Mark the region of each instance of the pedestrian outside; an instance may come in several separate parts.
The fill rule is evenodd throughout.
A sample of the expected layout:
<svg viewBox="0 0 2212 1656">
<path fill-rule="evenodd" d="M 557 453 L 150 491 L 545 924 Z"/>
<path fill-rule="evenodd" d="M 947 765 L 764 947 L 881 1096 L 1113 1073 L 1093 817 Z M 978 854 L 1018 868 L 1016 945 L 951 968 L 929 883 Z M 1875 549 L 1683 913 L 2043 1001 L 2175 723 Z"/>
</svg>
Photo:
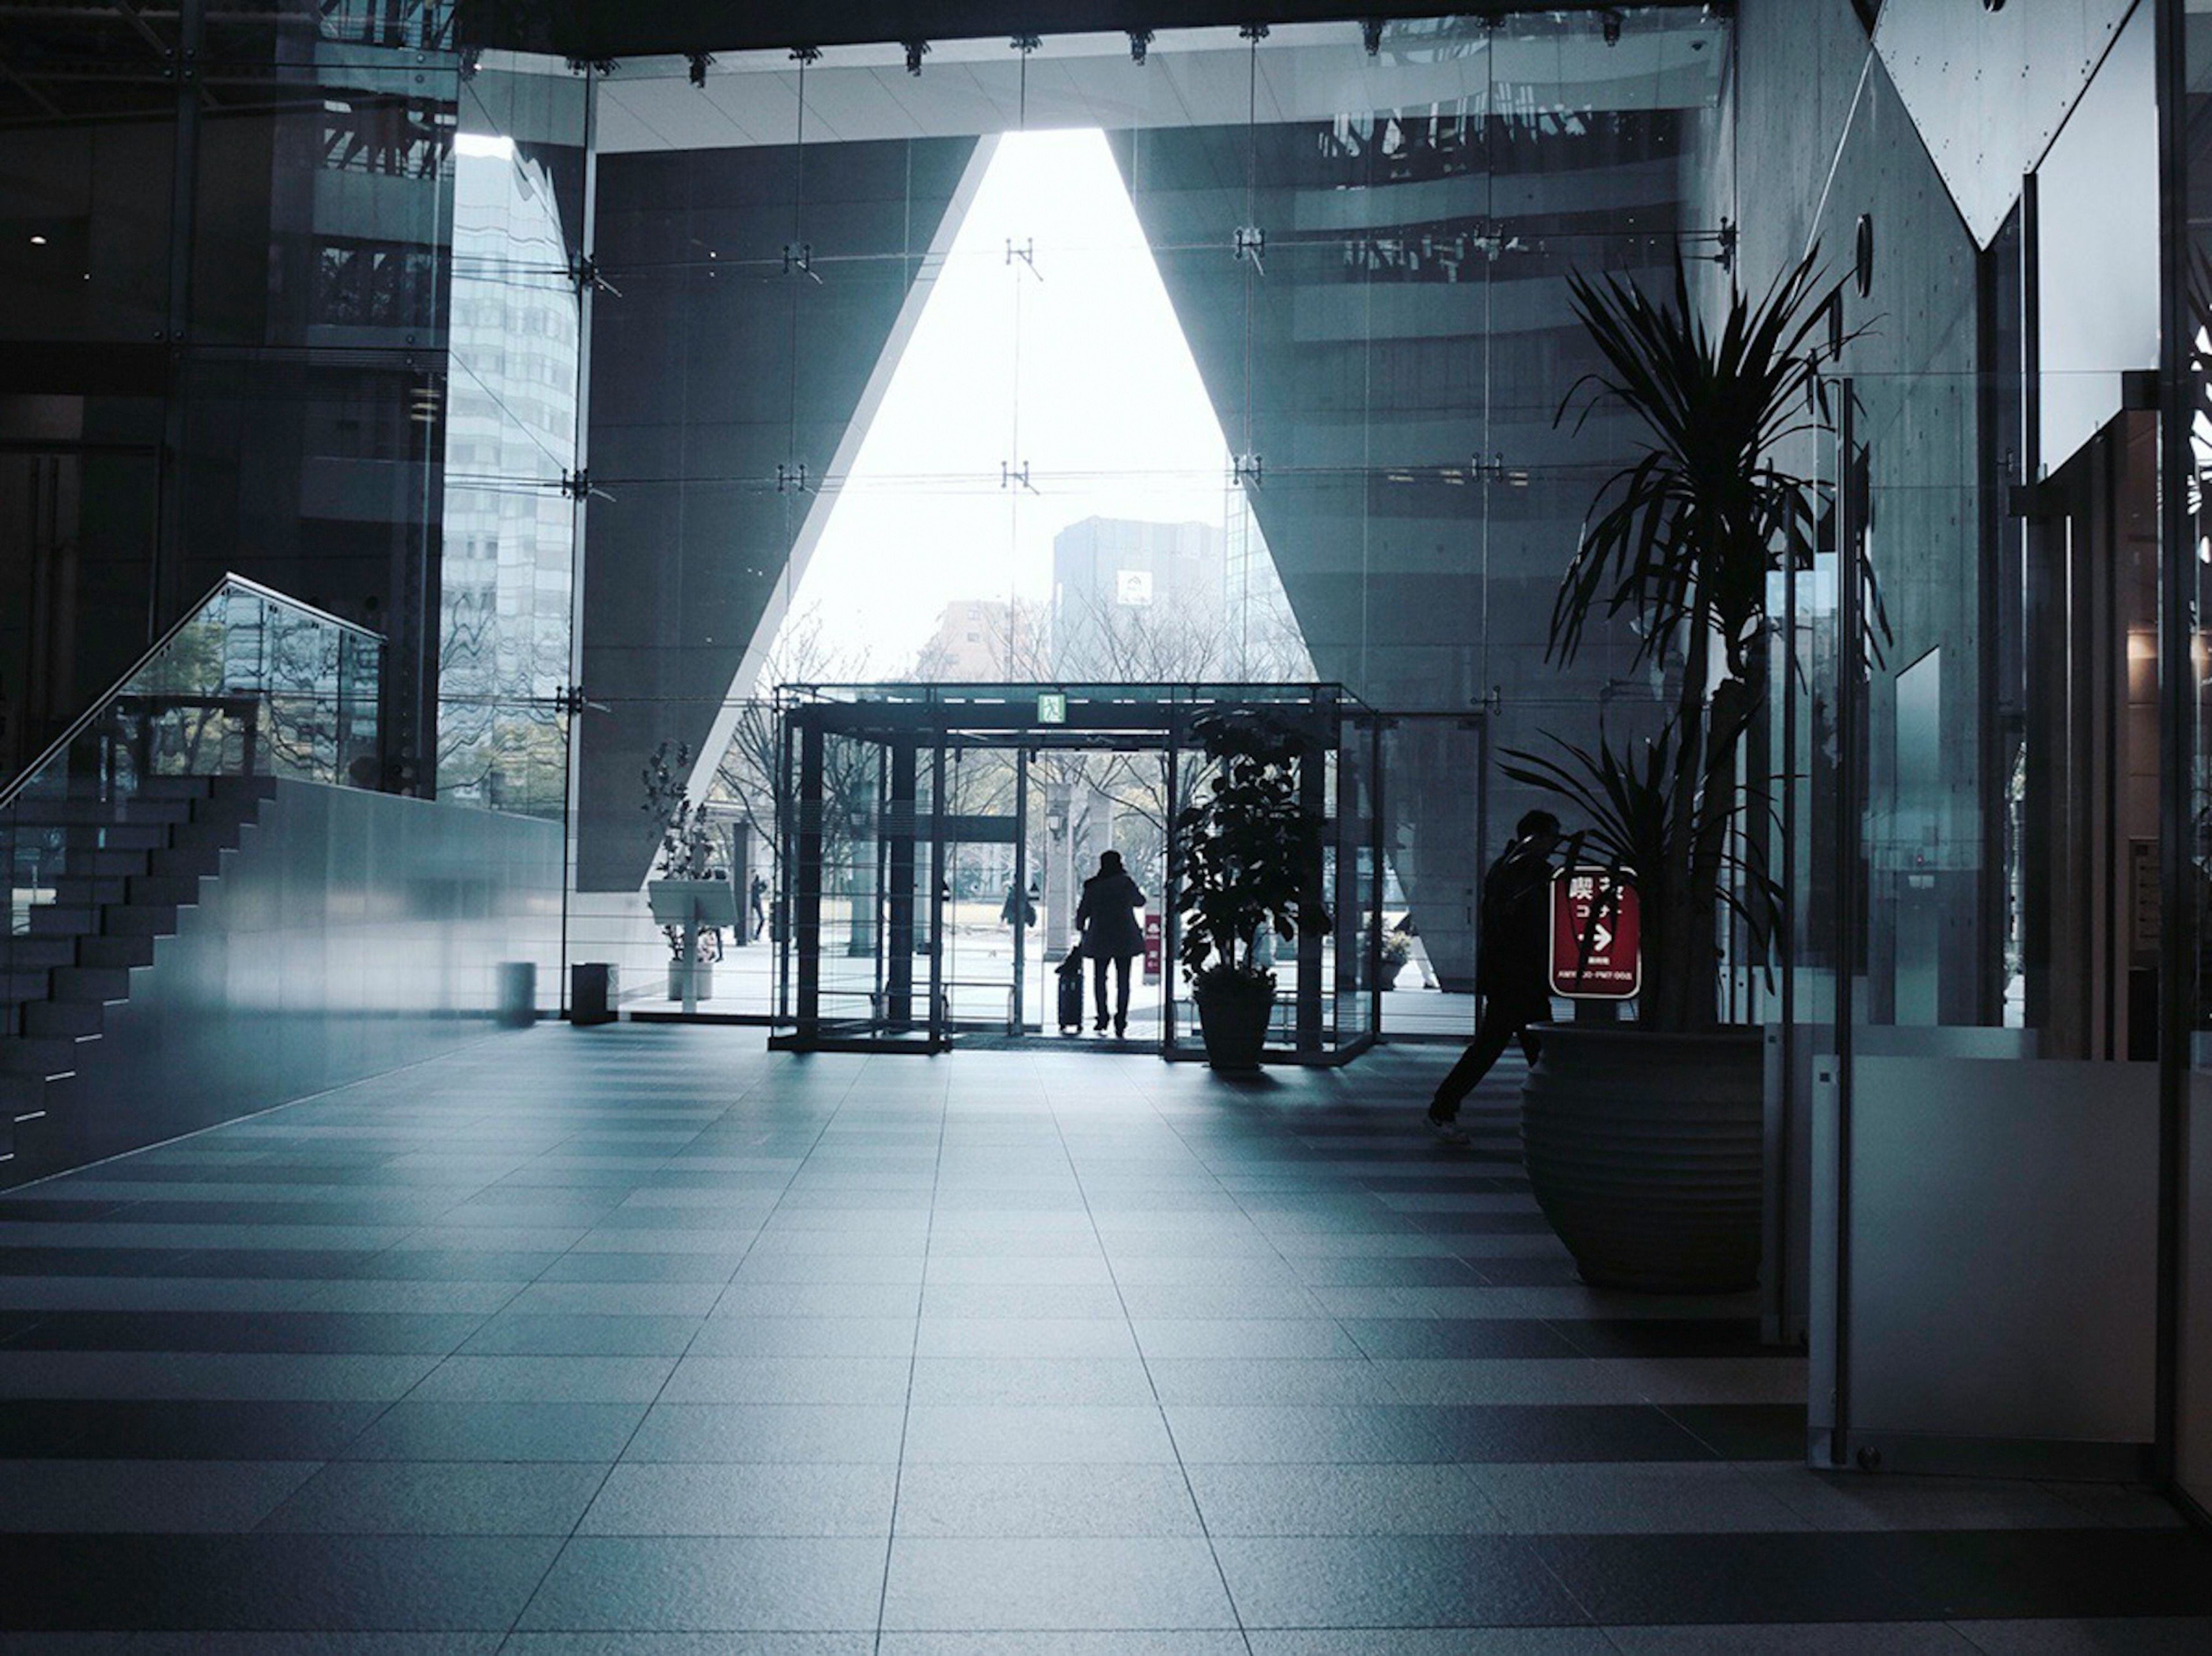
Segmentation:
<svg viewBox="0 0 2212 1656">
<path fill-rule="evenodd" d="M 1112 1024 L 1117 1038 L 1126 1032 L 1133 959 L 1144 951 L 1143 934 L 1134 911 L 1145 906 L 1146 898 L 1125 870 L 1119 853 L 1110 849 L 1101 852 L 1098 873 L 1085 880 L 1076 917 L 1084 955 L 1092 962 L 1097 1033 L 1103 1033 L 1108 1025 L 1108 970 L 1110 962 L 1116 979 Z"/>
</svg>

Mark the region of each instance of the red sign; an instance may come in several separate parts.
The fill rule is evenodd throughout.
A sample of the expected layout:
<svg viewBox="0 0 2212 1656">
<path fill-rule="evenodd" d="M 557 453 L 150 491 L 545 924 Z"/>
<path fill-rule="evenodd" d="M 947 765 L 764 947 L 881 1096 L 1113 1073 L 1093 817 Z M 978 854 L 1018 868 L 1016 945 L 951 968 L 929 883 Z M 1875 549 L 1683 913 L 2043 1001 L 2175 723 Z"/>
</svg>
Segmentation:
<svg viewBox="0 0 2212 1656">
<path fill-rule="evenodd" d="M 1144 946 L 1142 980 L 1147 983 L 1158 982 L 1161 975 L 1163 953 L 1162 917 L 1157 913 L 1149 912 L 1145 916 L 1143 930 Z"/>
<path fill-rule="evenodd" d="M 1563 869 L 1554 876 L 1552 887 L 1550 965 L 1551 989 L 1555 995 L 1571 999 L 1624 1000 L 1636 997 L 1641 988 L 1639 898 L 1634 885 L 1607 870 L 1584 867 Z"/>
</svg>

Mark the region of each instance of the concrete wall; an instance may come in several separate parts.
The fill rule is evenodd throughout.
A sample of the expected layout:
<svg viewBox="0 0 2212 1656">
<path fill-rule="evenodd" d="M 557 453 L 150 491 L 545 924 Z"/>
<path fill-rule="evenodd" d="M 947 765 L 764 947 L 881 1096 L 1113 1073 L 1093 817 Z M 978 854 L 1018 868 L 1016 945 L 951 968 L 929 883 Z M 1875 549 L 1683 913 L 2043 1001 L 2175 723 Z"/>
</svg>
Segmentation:
<svg viewBox="0 0 2212 1656">
<path fill-rule="evenodd" d="M 1845 288 L 1845 325 L 1863 330 L 1838 367 L 1856 389 L 1856 438 L 1866 452 L 1867 556 L 1892 632 L 1872 675 L 1866 710 L 1870 801 L 1876 819 L 1870 845 L 1868 1015 L 1881 1022 L 1898 1015 L 1898 977 L 1935 983 L 1935 1021 L 1972 1024 L 1990 1015 L 1984 833 L 1998 711 L 1984 673 L 1991 558 L 1984 516 L 1989 440 L 1976 375 L 1984 361 L 1978 251 L 1917 127 L 1849 0 L 1753 3 L 1740 9 L 1732 159 L 1714 185 L 1741 229 L 1739 283 L 1754 295 L 1814 247 L 1832 277 L 1850 272 L 1861 220 L 1869 222 L 1875 251 L 1870 292 Z M 1920 755 L 1899 752 L 1922 709 L 1899 705 L 1898 679 L 1934 652 L 1934 667 L 1914 687 L 1938 709 L 1942 738 L 1930 776 L 1915 775 Z M 1792 470 L 1832 479 L 1838 467 L 1832 444 L 1808 434 L 1784 455 Z M 1908 905 L 1934 917 L 1931 936 L 1898 935 L 1899 912 Z"/>
<path fill-rule="evenodd" d="M 129 1002 L 108 1008 L 102 1038 L 76 1077 L 52 1092 L 46 1120 L 19 1127 L 14 1175 L 31 1178 L 414 1063 L 491 1034 L 500 961 L 536 962 L 540 1003 L 553 1005 L 560 944 L 562 840 L 557 823 L 355 790 L 281 781 L 217 878 L 203 882 L 200 904 L 180 911 L 178 933 L 157 941 L 153 964 L 132 971 Z"/>
<path fill-rule="evenodd" d="M 779 466 L 825 478 L 891 343 L 927 253 L 967 170 L 973 138 L 817 145 L 802 155 L 790 145 L 604 156 L 599 173 L 598 264 L 620 297 L 603 294 L 594 309 L 589 411 L 592 474 L 603 490 L 588 503 L 582 618 L 583 680 L 599 710 L 576 722 L 580 739 L 577 880 L 580 890 L 635 890 L 645 876 L 657 833 L 641 811 L 640 766 L 661 740 L 705 749 L 726 697 L 753 688 L 740 679 L 764 617 L 778 614 L 796 584 L 825 496 L 776 483 Z M 797 240 L 809 246 L 820 281 L 784 265 L 784 248 Z"/>
</svg>

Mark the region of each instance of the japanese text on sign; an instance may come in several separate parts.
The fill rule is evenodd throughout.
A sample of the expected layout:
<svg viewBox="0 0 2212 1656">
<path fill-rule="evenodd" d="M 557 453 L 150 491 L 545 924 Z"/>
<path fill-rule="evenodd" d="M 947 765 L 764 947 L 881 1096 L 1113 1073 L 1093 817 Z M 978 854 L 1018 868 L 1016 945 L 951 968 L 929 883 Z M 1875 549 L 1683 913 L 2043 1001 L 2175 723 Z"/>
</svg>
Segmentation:
<svg viewBox="0 0 2212 1656">
<path fill-rule="evenodd" d="M 1610 871 L 1583 867 L 1564 869 L 1554 876 L 1552 886 L 1550 961 L 1551 991 L 1569 999 L 1626 1000 L 1635 997 L 1641 989 L 1640 909 L 1637 890 L 1628 880 Z"/>
</svg>

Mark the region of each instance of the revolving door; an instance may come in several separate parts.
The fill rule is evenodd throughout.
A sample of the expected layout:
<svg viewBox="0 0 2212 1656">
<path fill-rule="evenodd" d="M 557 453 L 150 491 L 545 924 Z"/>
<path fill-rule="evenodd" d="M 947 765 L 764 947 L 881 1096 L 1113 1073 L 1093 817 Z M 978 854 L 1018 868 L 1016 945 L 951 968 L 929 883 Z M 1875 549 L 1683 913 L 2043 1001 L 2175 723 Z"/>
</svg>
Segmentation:
<svg viewBox="0 0 2212 1656">
<path fill-rule="evenodd" d="M 1274 1062 L 1334 1063 L 1352 1057 L 1374 1040 L 1379 1007 L 1380 901 L 1379 721 L 1339 685 L 787 685 L 780 690 L 782 909 L 774 1050 L 920 1052 L 1044 1041 L 1073 1044 L 1078 1031 L 1105 1019 L 1090 980 L 1071 1025 L 1060 992 L 1062 968 L 1070 965 L 1081 884 L 1103 850 L 1116 850 L 1144 894 L 1144 955 L 1130 969 L 1127 1036 L 1083 1043 L 1179 1059 L 1203 1056 L 1194 1007 L 1178 971 L 1180 920 L 1169 897 L 1178 851 L 1175 817 L 1209 775 L 1194 723 L 1206 713 L 1259 712 L 1298 736 L 1300 795 L 1325 827 L 1319 877 L 1332 930 L 1280 942 L 1278 1006 L 1265 1056 Z"/>
</svg>

